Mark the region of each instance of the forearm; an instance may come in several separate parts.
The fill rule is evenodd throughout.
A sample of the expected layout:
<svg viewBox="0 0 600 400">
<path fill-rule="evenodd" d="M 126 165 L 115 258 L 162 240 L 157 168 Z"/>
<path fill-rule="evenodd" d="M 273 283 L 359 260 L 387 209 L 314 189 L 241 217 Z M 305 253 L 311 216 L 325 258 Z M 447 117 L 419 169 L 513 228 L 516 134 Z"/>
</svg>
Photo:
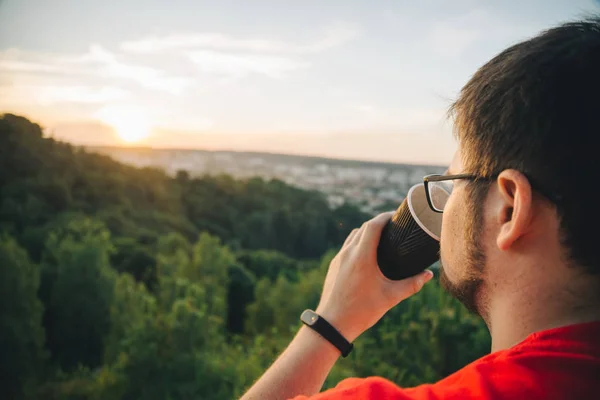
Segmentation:
<svg viewBox="0 0 600 400">
<path fill-rule="evenodd" d="M 317 313 L 337 330 L 351 344 L 360 334 L 373 325 L 391 308 L 401 301 L 417 292 L 433 275 L 429 270 L 400 281 L 391 281 L 384 277 L 377 264 L 377 248 L 381 232 L 393 213 L 387 213 L 378 216 L 350 234 L 340 251 L 330 263 Z M 340 351 L 328 341 L 304 325 L 289 346 L 267 371 L 242 398 L 242 400 L 287 399 L 300 395 L 310 396 L 319 392 L 328 374 L 340 355 Z"/>
<path fill-rule="evenodd" d="M 288 399 L 298 395 L 312 395 L 318 393 L 331 369 L 340 355 L 340 351 L 330 343 L 308 327 L 303 326 L 288 347 L 273 364 L 242 398 L 242 400 L 275 399 Z"/>
</svg>

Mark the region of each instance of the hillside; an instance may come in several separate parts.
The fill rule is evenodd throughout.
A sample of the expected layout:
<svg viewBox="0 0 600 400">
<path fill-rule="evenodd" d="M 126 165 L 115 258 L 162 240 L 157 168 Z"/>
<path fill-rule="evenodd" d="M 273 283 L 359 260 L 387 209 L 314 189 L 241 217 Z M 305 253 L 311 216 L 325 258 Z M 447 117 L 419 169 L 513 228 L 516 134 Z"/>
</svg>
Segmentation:
<svg viewBox="0 0 600 400">
<path fill-rule="evenodd" d="M 0 384 L 4 399 L 109 400 L 230 399 L 239 397 L 274 360 L 297 332 L 301 310 L 317 307 L 329 263 L 348 232 L 367 217 L 351 205 L 331 209 L 321 193 L 298 189 L 277 180 L 250 179 L 238 180 L 225 176 L 193 178 L 183 171 L 172 177 L 157 169 L 132 167 L 43 136 L 39 126 L 21 117 L 6 114 L 0 118 Z M 335 366 L 324 386 L 329 388 L 345 377 L 379 375 L 406 386 L 438 380 L 488 351 L 491 342 L 483 323 L 432 282 L 417 295 L 404 301 L 355 342 L 355 352 Z"/>
<path fill-rule="evenodd" d="M 276 180 L 267 181 L 257 178 L 236 180 L 224 175 L 191 179 L 185 172 L 173 179 L 160 170 L 151 168 L 136 168 L 119 163 L 107 157 L 48 138 L 43 138 L 40 127 L 19 116 L 5 115 L 0 121 L 0 186 L 2 190 L 2 201 L 0 205 L 0 228 L 14 236 L 38 260 L 46 234 L 57 221 L 73 213 L 93 216 L 105 223 L 114 237 L 134 239 L 139 244 L 153 246 L 161 234 L 177 232 L 193 240 L 201 230 L 214 234 L 235 248 L 278 250 L 296 258 L 319 258 L 327 249 L 339 245 L 351 228 L 360 224 L 368 217 L 351 206 L 330 209 L 322 194 L 298 189 Z"/>
</svg>

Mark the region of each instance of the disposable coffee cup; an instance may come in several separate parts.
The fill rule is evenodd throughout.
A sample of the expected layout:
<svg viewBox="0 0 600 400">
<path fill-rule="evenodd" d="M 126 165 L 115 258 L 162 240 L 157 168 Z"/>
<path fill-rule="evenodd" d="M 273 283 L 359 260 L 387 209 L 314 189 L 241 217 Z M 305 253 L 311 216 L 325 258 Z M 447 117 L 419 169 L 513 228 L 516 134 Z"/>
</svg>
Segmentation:
<svg viewBox="0 0 600 400">
<path fill-rule="evenodd" d="M 383 230 L 377 252 L 378 265 L 384 275 L 388 278 L 394 280 L 400 280 L 417 274 L 436 262 L 439 258 L 439 244 L 442 222 L 442 214 L 433 211 L 427 201 L 424 184 L 419 184 L 412 187 L 394 215 Z M 450 194 L 440 189 L 435 195 L 448 198 Z"/>
</svg>

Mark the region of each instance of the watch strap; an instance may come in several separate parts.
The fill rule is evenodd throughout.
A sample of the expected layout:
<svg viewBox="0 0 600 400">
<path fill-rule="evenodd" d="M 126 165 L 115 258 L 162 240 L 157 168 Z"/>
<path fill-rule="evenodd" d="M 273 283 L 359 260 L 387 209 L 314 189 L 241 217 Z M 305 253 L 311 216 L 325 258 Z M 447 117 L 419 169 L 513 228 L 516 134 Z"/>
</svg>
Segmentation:
<svg viewBox="0 0 600 400">
<path fill-rule="evenodd" d="M 306 309 L 301 316 L 301 321 L 335 346 L 341 353 L 342 357 L 346 358 L 353 348 L 353 344 L 347 341 L 341 333 L 322 317 L 312 310 Z"/>
</svg>

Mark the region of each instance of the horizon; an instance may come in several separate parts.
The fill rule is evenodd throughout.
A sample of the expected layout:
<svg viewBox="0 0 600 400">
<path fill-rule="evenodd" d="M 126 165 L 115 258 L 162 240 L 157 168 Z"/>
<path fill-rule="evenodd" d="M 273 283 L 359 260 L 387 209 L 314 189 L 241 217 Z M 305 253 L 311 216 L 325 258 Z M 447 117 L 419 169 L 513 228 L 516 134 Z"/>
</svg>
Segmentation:
<svg viewBox="0 0 600 400">
<path fill-rule="evenodd" d="M 240 150 L 218 149 L 213 150 L 198 148 L 177 148 L 140 146 L 102 145 L 76 145 L 92 151 L 96 149 L 136 151 L 151 151 L 194 152 L 219 153 L 229 153 L 246 155 L 267 156 L 280 156 L 292 158 L 299 158 L 316 160 L 366 164 L 383 165 L 425 167 L 435 167 L 444 168 L 448 165 L 421 163 L 409 163 L 364 159 L 344 158 L 317 156 L 308 154 L 290 153 L 277 153 L 265 151 L 252 151 Z"/>
<path fill-rule="evenodd" d="M 481 4 L 473 0 L 460 0 L 449 5 L 441 0 L 430 0 L 427 7 L 396 2 L 336 1 L 324 4 L 310 2 L 292 6 L 269 0 L 253 3 L 227 1 L 216 4 L 199 1 L 179 0 L 166 4 L 159 0 L 103 3 L 62 0 L 56 2 L 4 0 L 0 5 L 0 111 L 23 115 L 45 127 L 45 133 L 77 145 L 201 149 L 300 155 L 338 159 L 422 165 L 448 165 L 457 146 L 452 133 L 452 122 L 446 119 L 446 109 L 476 69 L 505 48 L 560 23 L 600 11 L 598 0 L 509 2 Z"/>
</svg>

